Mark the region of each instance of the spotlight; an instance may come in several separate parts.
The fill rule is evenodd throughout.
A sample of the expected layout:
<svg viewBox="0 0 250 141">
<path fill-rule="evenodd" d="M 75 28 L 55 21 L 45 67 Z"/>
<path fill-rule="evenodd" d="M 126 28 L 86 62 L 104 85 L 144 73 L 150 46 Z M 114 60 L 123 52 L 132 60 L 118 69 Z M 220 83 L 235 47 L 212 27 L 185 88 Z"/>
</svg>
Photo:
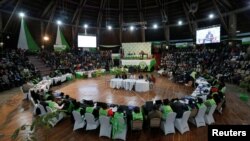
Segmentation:
<svg viewBox="0 0 250 141">
<path fill-rule="evenodd" d="M 209 14 L 209 19 L 213 19 L 214 18 L 214 14 Z"/>
<path fill-rule="evenodd" d="M 44 41 L 48 41 L 49 39 L 49 37 L 48 36 L 44 36 L 43 39 Z"/>
<path fill-rule="evenodd" d="M 107 28 L 109 29 L 107 30 L 112 30 L 112 26 L 109 25 Z"/>
<path fill-rule="evenodd" d="M 184 23 L 181 21 L 182 20 L 178 21 L 178 25 L 182 25 Z"/>
<path fill-rule="evenodd" d="M 88 25 L 86 24 L 84 24 L 84 28 L 88 28 Z"/>
<path fill-rule="evenodd" d="M 57 20 L 57 24 L 60 25 L 63 23 L 59 20 Z"/>
<path fill-rule="evenodd" d="M 130 30 L 133 31 L 134 30 L 134 26 L 130 26 Z"/>
<path fill-rule="evenodd" d="M 25 17 L 25 13 L 24 12 L 20 12 L 19 15 L 21 18 Z"/>
<path fill-rule="evenodd" d="M 154 29 L 157 29 L 158 27 L 157 23 L 156 25 L 155 23 L 153 26 Z"/>
</svg>

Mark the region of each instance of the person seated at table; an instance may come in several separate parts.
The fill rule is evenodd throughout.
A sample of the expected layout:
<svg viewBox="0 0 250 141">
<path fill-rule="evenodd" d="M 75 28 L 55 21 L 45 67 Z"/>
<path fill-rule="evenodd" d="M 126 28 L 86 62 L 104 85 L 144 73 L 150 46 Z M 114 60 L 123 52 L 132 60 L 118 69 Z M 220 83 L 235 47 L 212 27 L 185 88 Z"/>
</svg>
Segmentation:
<svg viewBox="0 0 250 141">
<path fill-rule="evenodd" d="M 117 78 L 121 79 L 122 78 L 120 74 L 116 74 L 115 78 Z"/>
<path fill-rule="evenodd" d="M 99 110 L 99 117 L 102 116 L 108 116 L 108 109 L 109 111 L 107 104 L 103 104 L 101 108 Z"/>
<path fill-rule="evenodd" d="M 132 113 L 132 120 L 143 120 L 143 116 L 141 111 L 139 107 L 135 107 Z"/>
<path fill-rule="evenodd" d="M 136 75 L 135 74 L 131 74 L 130 77 L 130 79 L 136 79 Z"/>
<path fill-rule="evenodd" d="M 125 73 L 122 74 L 122 79 L 127 79 L 127 74 Z"/>
<path fill-rule="evenodd" d="M 213 105 L 216 105 L 216 103 L 212 96 L 213 95 L 208 94 L 210 95 L 207 95 L 207 99 L 204 103 L 207 107 L 207 109 L 206 113 L 208 113 L 210 109 Z"/>
<path fill-rule="evenodd" d="M 84 110 L 81 106 L 80 102 L 76 102 L 75 106 L 74 107 L 74 111 L 78 112 L 82 115 L 84 115 L 85 111 Z"/>
<path fill-rule="evenodd" d="M 197 115 L 198 109 L 196 103 L 194 99 L 188 99 L 188 109 L 192 112 L 190 114 L 190 118 L 193 117 L 195 117 Z"/>
<path fill-rule="evenodd" d="M 204 103 L 202 98 L 198 97 L 197 100 L 197 101 L 196 105 L 198 109 L 200 109 L 204 107 L 206 107 L 205 103 Z M 198 114 L 198 111 L 197 112 Z"/>
<path fill-rule="evenodd" d="M 181 101 L 177 98 L 173 99 L 170 101 L 172 102 L 171 106 L 173 111 L 177 113 L 176 118 L 182 118 L 184 112 L 189 110 L 187 105 L 184 104 L 180 102 Z"/>
<path fill-rule="evenodd" d="M 163 102 L 163 104 L 160 109 L 161 109 L 162 113 L 162 119 L 165 120 L 170 112 L 174 112 L 173 111 L 170 105 L 169 99 L 165 99 Z"/>
<path fill-rule="evenodd" d="M 156 79 L 152 73 L 150 78 L 152 83 L 155 83 L 156 81 Z"/>
<path fill-rule="evenodd" d="M 54 99 L 51 97 L 49 97 L 47 101 L 45 101 L 52 110 L 59 110 L 63 109 L 64 105 L 63 103 L 61 106 L 57 105 L 59 104 L 52 100 Z"/>
<path fill-rule="evenodd" d="M 151 82 L 151 79 L 148 74 L 146 74 L 145 79 L 147 81 Z"/>
<path fill-rule="evenodd" d="M 41 96 L 39 97 L 43 97 L 46 101 L 49 97 L 53 97 L 53 100 L 55 98 L 53 94 L 52 95 L 52 91 L 44 92 L 43 88 L 38 94 Z"/>
<path fill-rule="evenodd" d="M 24 96 L 25 94 L 24 100 L 29 100 L 29 94 L 28 96 L 29 91 L 33 86 L 33 84 L 32 84 L 27 81 L 24 81 L 26 82 L 22 85 L 22 89 Z"/>
<path fill-rule="evenodd" d="M 148 113 L 148 119 L 149 121 L 154 118 L 160 118 L 161 120 L 162 116 L 162 112 L 159 110 L 159 106 L 158 105 L 154 105 L 153 108 L 153 110 Z"/>
<path fill-rule="evenodd" d="M 67 114 L 71 114 L 76 104 L 77 103 L 75 99 L 71 99 L 68 95 L 64 96 L 67 98 L 63 99 L 62 103 L 66 104 L 65 105 L 63 109 L 67 111 Z"/>
<path fill-rule="evenodd" d="M 142 74 L 139 74 L 138 79 L 143 79 L 144 78 Z"/>
<path fill-rule="evenodd" d="M 90 104 L 86 107 L 85 112 L 88 113 L 92 113 L 96 119 L 97 118 L 98 118 L 99 113 L 98 109 L 94 107 L 94 104 Z"/>
<path fill-rule="evenodd" d="M 33 90 L 32 91 L 31 89 L 30 94 L 36 104 L 39 103 L 37 102 L 42 100 L 39 94 L 37 93 Z"/>
</svg>

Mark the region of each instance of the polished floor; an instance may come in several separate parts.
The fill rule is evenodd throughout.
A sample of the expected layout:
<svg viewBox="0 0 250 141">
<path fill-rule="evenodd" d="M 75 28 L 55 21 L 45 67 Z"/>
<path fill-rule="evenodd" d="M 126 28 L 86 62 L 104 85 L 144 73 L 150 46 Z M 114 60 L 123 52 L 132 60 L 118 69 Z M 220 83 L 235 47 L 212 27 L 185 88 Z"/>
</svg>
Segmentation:
<svg viewBox="0 0 250 141">
<path fill-rule="evenodd" d="M 175 84 L 163 77 L 156 76 L 156 84 L 153 89 L 148 92 L 142 93 L 135 92 L 133 91 L 117 90 L 109 88 L 109 84 L 110 76 L 104 76 L 94 79 L 76 80 L 60 85 L 62 86 L 53 87 L 53 90 L 59 90 L 78 100 L 84 99 L 116 104 L 140 106 L 144 104 L 145 101 L 169 98 L 181 97 L 186 95 L 190 95 L 193 90 L 191 88 Z M 5 98 L 0 107 L 0 141 L 6 141 L 11 140 L 10 137 L 14 130 L 24 124 L 30 124 L 33 118 L 35 118 L 32 114 L 33 106 L 28 102 L 22 100 L 23 96 L 18 88 L 12 90 L 0 93 L 0 99 Z M 73 125 L 69 118 L 65 119 L 53 128 L 49 129 L 39 130 L 37 133 L 37 140 L 42 141 L 76 141 L 87 140 L 91 141 L 98 140 L 110 140 L 104 137 L 99 137 L 99 130 L 90 131 L 80 130 L 73 133 Z M 128 130 L 127 136 L 127 140 L 135 140 L 139 141 L 150 140 L 184 141 L 207 141 L 207 126 L 198 128 L 189 123 L 190 129 L 191 131 L 181 135 L 177 130 L 176 133 L 165 136 L 160 129 L 146 129 L 142 131 L 136 131 L 136 132 Z M 227 93 L 227 105 L 222 114 L 214 113 L 216 124 L 238 124 L 243 125 L 245 124 L 250 125 L 250 107 L 238 98 L 237 92 L 233 91 L 235 86 L 229 86 Z M 20 140 L 25 139 L 26 135 L 23 130 L 20 135 Z M 6 94 L 12 95 L 6 99 Z"/>
</svg>

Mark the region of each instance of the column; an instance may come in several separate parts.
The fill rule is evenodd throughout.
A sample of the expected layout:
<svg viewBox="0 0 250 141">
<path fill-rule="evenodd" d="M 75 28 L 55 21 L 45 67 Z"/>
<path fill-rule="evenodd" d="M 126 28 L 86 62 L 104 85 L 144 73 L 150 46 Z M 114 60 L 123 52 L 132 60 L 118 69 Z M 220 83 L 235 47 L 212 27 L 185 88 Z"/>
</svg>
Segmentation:
<svg viewBox="0 0 250 141">
<path fill-rule="evenodd" d="M 235 39 L 236 38 L 237 24 L 237 17 L 235 13 L 233 13 L 229 15 L 229 34 L 228 32 L 229 39 Z"/>
</svg>

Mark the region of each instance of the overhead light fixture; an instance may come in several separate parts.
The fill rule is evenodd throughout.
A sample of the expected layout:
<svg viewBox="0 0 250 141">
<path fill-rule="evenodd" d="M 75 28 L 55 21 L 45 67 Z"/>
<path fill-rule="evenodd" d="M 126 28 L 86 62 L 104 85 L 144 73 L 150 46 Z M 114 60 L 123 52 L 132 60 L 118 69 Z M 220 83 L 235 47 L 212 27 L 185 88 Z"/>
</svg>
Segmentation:
<svg viewBox="0 0 250 141">
<path fill-rule="evenodd" d="M 134 30 L 134 26 L 130 26 L 130 30 L 133 31 Z"/>
<path fill-rule="evenodd" d="M 209 14 L 209 19 L 213 19 L 214 18 L 214 14 Z"/>
<path fill-rule="evenodd" d="M 57 24 L 60 25 L 63 23 L 59 20 L 57 20 Z"/>
<path fill-rule="evenodd" d="M 180 19 L 178 22 L 178 25 L 182 25 L 183 23 Z"/>
<path fill-rule="evenodd" d="M 86 24 L 84 24 L 84 28 L 88 28 L 88 25 Z"/>
<path fill-rule="evenodd" d="M 156 25 L 155 23 L 153 26 L 154 29 L 157 29 L 158 27 L 157 23 Z"/>
<path fill-rule="evenodd" d="M 238 31 L 237 29 L 236 33 L 240 33 L 239 29 Z"/>
<path fill-rule="evenodd" d="M 43 39 L 44 41 L 48 41 L 49 39 L 49 37 L 48 36 L 44 36 Z"/>
<path fill-rule="evenodd" d="M 21 18 L 25 17 L 25 13 L 24 12 L 20 12 L 19 15 Z"/>
<path fill-rule="evenodd" d="M 110 26 L 107 26 L 108 30 L 112 30 L 112 26 L 108 25 Z"/>
</svg>

